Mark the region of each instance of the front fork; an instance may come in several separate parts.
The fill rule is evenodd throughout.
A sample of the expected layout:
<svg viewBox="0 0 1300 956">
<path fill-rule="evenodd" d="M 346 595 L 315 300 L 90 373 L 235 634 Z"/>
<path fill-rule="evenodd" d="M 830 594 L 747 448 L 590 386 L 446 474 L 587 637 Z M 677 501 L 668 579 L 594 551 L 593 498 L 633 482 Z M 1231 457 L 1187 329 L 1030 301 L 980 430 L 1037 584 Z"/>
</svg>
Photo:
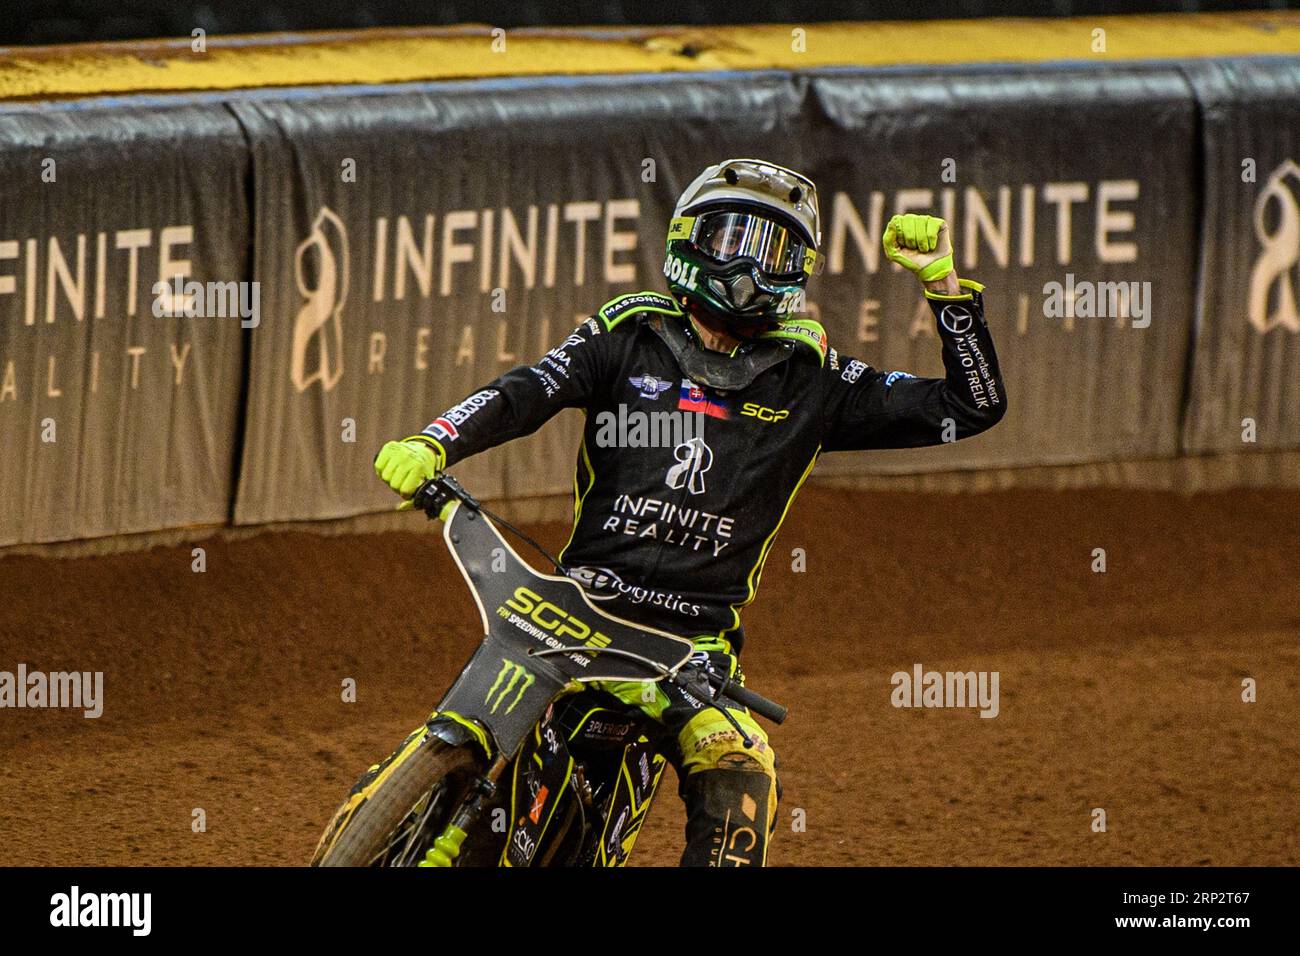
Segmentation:
<svg viewBox="0 0 1300 956">
<path fill-rule="evenodd" d="M 477 823 L 496 797 L 499 780 L 511 761 L 499 753 L 486 772 L 475 778 L 471 785 L 471 793 L 462 803 L 454 816 L 417 866 L 422 867 L 449 867 L 453 866 L 468 832 Z"/>
</svg>

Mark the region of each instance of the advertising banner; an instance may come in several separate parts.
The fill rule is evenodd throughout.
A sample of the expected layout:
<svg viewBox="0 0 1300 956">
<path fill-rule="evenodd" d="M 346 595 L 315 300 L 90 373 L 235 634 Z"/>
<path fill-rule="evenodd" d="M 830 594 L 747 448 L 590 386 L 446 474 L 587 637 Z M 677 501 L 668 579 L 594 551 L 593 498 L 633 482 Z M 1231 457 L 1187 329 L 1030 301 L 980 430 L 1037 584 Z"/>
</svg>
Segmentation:
<svg viewBox="0 0 1300 956">
<path fill-rule="evenodd" d="M 0 489 L 0 545 L 93 537 L 227 521 L 232 497 L 244 330 L 241 303 L 253 312 L 249 272 L 248 149 L 239 126 L 224 106 L 186 105 L 141 110 L 52 107 L 47 110 L 0 112 Z"/>
<path fill-rule="evenodd" d="M 1300 180 L 1300 61 L 1281 58 L 1201 62 L 1186 68 L 1203 110 L 1203 217 L 1200 282 L 1195 348 L 1184 433 L 1184 450 L 1194 453 L 1300 448 Z"/>
<path fill-rule="evenodd" d="M 825 272 L 811 280 L 805 311 L 823 323 L 842 368 L 856 358 L 882 370 L 942 375 L 932 316 L 914 280 L 884 258 L 879 238 L 893 213 L 929 212 L 950 222 L 958 274 L 985 284 L 986 311 L 1005 377 L 1009 413 L 994 430 L 953 446 L 827 455 L 819 474 L 864 475 L 1085 464 L 1300 446 L 1300 421 L 1287 404 L 1300 385 L 1300 121 L 1300 69 L 1292 58 L 1143 66 L 857 70 L 470 81 L 363 90 L 301 90 L 140 109 L 78 105 L 0 112 L 0 417 L 1 545 L 211 524 L 334 518 L 391 508 L 394 498 L 372 475 L 371 460 L 384 441 L 412 434 L 513 366 L 534 361 L 616 294 L 663 287 L 664 236 L 676 197 L 704 166 L 727 157 L 761 157 L 807 172 L 820 186 Z M 457 474 L 480 496 L 522 498 L 570 490 L 582 412 L 564 411 L 538 434 L 458 465 Z"/>
</svg>

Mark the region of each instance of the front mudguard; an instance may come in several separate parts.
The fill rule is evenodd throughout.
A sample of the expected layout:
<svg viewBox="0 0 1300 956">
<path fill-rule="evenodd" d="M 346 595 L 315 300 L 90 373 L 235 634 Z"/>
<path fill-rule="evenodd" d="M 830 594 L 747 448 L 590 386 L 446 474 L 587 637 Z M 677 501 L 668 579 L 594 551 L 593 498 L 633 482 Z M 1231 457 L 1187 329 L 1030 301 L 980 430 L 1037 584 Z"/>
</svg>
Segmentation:
<svg viewBox="0 0 1300 956">
<path fill-rule="evenodd" d="M 489 734 L 480 724 L 451 711 L 434 711 L 426 722 L 427 733 L 452 746 L 459 747 L 474 744 L 486 760 L 490 762 L 496 751 Z"/>
</svg>

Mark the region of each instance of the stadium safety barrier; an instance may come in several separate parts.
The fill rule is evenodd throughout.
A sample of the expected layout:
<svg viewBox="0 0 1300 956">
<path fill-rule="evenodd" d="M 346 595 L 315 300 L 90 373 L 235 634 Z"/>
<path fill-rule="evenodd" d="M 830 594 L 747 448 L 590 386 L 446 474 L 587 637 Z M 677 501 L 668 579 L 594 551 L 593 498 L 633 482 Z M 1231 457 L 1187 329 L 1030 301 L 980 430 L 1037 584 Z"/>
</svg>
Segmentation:
<svg viewBox="0 0 1300 956">
<path fill-rule="evenodd" d="M 821 470 L 838 475 L 1039 466 L 1300 447 L 1300 336 L 1296 284 L 1300 277 L 1300 57 L 1162 64 L 860 69 L 475 80 L 387 87 L 283 90 L 158 99 L 148 110 L 110 103 L 0 104 L 0 487 L 0 546 L 187 526 L 340 517 L 391 508 L 391 496 L 369 472 L 381 441 L 412 431 L 498 373 L 559 343 L 578 320 L 618 293 L 660 287 L 664 232 L 676 195 L 704 164 L 726 155 L 759 155 L 807 171 L 821 186 L 826 267 L 807 303 L 839 352 L 882 368 L 939 374 L 938 348 L 914 283 L 882 258 L 878 238 L 893 212 L 932 211 L 952 223 L 959 273 L 982 281 L 1009 392 L 1009 416 L 992 432 L 949 448 L 829 456 Z M 458 469 L 483 495 L 521 497 L 570 489 L 579 420 L 569 413 L 545 432 Z"/>
<path fill-rule="evenodd" d="M 1196 340 L 1187 392 L 1182 449 L 1189 454 L 1238 451 L 1243 448 L 1290 449 L 1300 447 L 1300 223 L 1300 68 L 1292 58 L 1191 63 L 1186 71 L 1201 109 L 1202 241 L 1196 307 Z M 1254 445 L 1242 445 L 1242 430 L 1254 428 Z"/>
<path fill-rule="evenodd" d="M 169 300 L 176 277 L 235 284 L 250 277 L 250 151 L 238 122 L 225 106 L 183 104 L 146 111 L 124 108 L 0 112 L 0 436 L 0 545 L 102 536 L 229 520 L 237 452 L 245 337 L 237 321 L 155 315 L 155 304 Z M 160 281 L 168 290 L 167 300 L 153 293 Z"/>
</svg>

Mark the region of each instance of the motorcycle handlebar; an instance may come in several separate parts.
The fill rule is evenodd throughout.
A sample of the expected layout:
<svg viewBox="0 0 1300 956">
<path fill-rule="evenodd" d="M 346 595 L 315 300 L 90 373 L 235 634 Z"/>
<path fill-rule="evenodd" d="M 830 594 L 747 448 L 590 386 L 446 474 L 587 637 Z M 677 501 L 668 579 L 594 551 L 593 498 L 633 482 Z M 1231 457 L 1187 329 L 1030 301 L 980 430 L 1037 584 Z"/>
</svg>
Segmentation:
<svg viewBox="0 0 1300 956">
<path fill-rule="evenodd" d="M 438 518 L 444 506 L 454 498 L 477 510 L 480 503 L 462 487 L 451 475 L 440 473 L 422 483 L 413 495 L 411 500 L 414 508 L 425 511 L 430 520 Z"/>
<path fill-rule="evenodd" d="M 729 684 L 723 692 L 725 696 L 778 725 L 782 724 L 788 715 L 789 709 L 739 684 Z"/>
<path fill-rule="evenodd" d="M 740 684 L 723 679 L 718 674 L 696 675 L 689 676 L 685 672 L 673 678 L 673 682 L 695 696 L 703 696 L 709 698 L 723 697 L 746 708 L 778 725 L 783 723 L 789 714 L 787 708 Z"/>
</svg>

